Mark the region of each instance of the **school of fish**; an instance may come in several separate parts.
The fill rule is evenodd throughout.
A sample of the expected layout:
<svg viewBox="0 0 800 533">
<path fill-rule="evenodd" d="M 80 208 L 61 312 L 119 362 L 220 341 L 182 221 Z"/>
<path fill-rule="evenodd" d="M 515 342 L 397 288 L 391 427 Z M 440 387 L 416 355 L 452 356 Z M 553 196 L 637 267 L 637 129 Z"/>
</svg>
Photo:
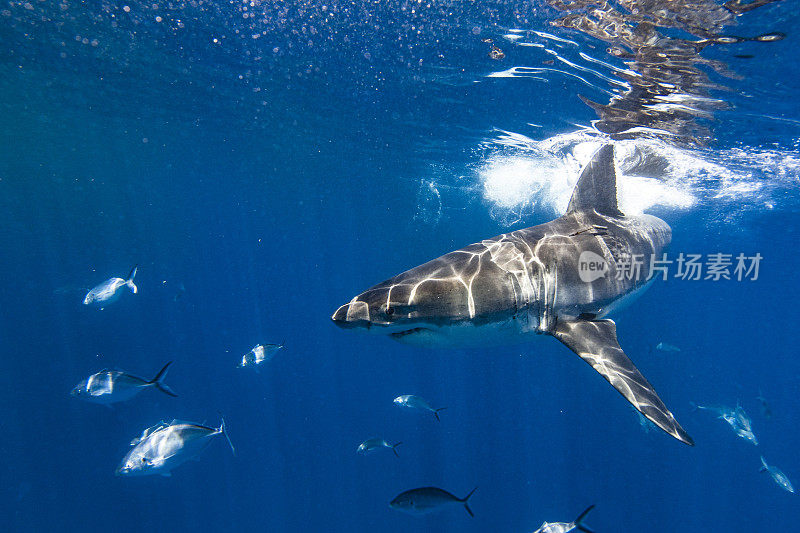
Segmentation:
<svg viewBox="0 0 800 533">
<path fill-rule="evenodd" d="M 115 471 L 117 475 L 125 477 L 155 475 L 170 477 L 174 469 L 192 459 L 196 459 L 217 437 L 225 437 L 234 456 L 235 451 L 223 418 L 218 427 L 176 420 L 169 422 L 161 421 L 145 430 L 130 442 L 130 448 Z M 145 379 L 121 370 L 104 369 L 94 373 L 79 382 L 69 393 L 75 398 L 108 407 L 131 400 L 147 389 L 153 389 L 171 397 L 178 396 L 164 381 L 172 361 L 165 364 L 153 378 Z M 428 486 L 404 490 L 389 502 L 389 508 L 418 516 L 461 505 L 471 517 L 475 515 L 468 504 L 477 487 L 461 498 L 442 488 Z M 139 267 L 135 265 L 126 278 L 112 277 L 88 291 L 83 301 L 84 305 L 96 305 L 101 309 L 119 299 L 125 286 L 135 295 L 139 292 L 134 280 Z M 695 409 L 709 411 L 728 424 L 737 436 L 755 445 L 759 444 L 752 427 L 752 420 L 738 402 L 734 408 L 693 405 Z M 236 368 L 250 368 L 257 372 L 284 347 L 284 343 L 274 344 L 257 344 L 240 358 Z M 447 407 L 435 407 L 423 397 L 411 394 L 403 394 L 393 399 L 394 405 L 405 409 L 431 413 L 436 421 L 441 421 L 440 414 Z M 572 522 L 545 522 L 533 533 L 567 533 L 575 530 L 592 533 L 582 522 L 595 505 L 591 505 Z M 402 441 L 392 442 L 382 437 L 372 437 L 357 445 L 357 454 L 365 455 L 380 450 L 390 450 L 399 458 L 397 450 Z M 794 489 L 788 477 L 778 468 L 771 465 L 761 456 L 761 472 L 767 473 L 776 484 L 790 494 Z M 656 345 L 658 351 L 677 354 L 682 351 L 676 346 L 661 342 Z M 771 407 L 759 392 L 758 400 L 766 419 L 772 416 Z M 648 432 L 654 425 L 637 411 L 643 429 Z"/>
</svg>

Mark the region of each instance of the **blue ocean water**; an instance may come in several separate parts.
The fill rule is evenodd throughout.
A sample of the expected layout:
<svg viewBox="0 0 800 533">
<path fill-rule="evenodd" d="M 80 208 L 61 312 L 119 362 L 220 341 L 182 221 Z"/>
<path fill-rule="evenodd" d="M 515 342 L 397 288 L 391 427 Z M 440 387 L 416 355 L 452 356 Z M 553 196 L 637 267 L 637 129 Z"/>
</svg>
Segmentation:
<svg viewBox="0 0 800 533">
<path fill-rule="evenodd" d="M 800 68 L 796 59 L 798 14 L 790 1 L 774 2 L 727 20 L 715 34 L 750 39 L 695 46 L 669 98 L 639 98 L 643 108 L 603 125 L 600 114 L 579 97 L 605 105 L 660 68 L 656 61 L 643 70 L 613 51 L 633 41 L 621 33 L 609 38 L 554 22 L 567 13 L 594 13 L 582 2 L 439 1 L 49 2 L 12 1 L 0 7 L 0 269 L 1 425 L 0 503 L 6 531 L 533 531 L 544 521 L 569 521 L 595 503 L 586 523 L 595 531 L 792 531 L 800 518 L 796 500 L 760 471 L 759 455 L 800 481 L 796 312 L 800 152 Z M 758 280 L 661 280 L 616 319 L 621 344 L 697 444 L 691 448 L 641 424 L 635 410 L 578 357 L 547 335 L 511 346 L 433 351 L 338 329 L 330 321 L 331 312 L 370 285 L 473 241 L 554 219 L 563 211 L 581 167 L 604 141 L 617 146 L 622 209 L 658 215 L 673 227 L 670 253 L 762 255 Z M 120 477 L 113 474 L 133 438 L 160 420 L 182 419 L 217 426 L 223 415 L 237 454 L 217 438 L 199 458 L 175 469 L 171 477 Z M 86 403 L 68 395 L 75 383 L 104 368 L 118 368 L 150 379 L 167 361 L 174 361 L 166 381 L 180 395 L 175 399 L 150 389 L 114 409 Z M 418 518 L 389 509 L 389 500 L 406 489 L 432 485 L 462 497 L 478 486 L 470 501 L 474 519 L 457 506 Z M 638 47 L 638 61 L 664 40 L 712 40 L 684 18 L 655 15 L 686 10 L 688 2 L 643 3 L 662 35 Z M 113 276 L 123 276 L 136 264 L 139 291 L 101 309 L 81 304 L 87 289 Z M 723 421 L 691 404 L 735 407 L 738 400 L 751 417 L 758 447 L 736 436 Z M 285 342 L 285 348 L 258 373 L 234 367 L 255 343 Z M 392 405 L 399 394 L 419 394 L 442 407 L 441 420 Z M 356 446 L 373 435 L 404 442 L 397 452 L 358 456 Z M 655 154 L 656 166 L 625 172 L 636 153 Z M 695 2 L 693 12 L 718 13 L 719 2 Z M 634 13 L 631 2 L 618 2 L 614 12 Z M 681 348 L 677 353 L 655 349 L 660 341 Z M 757 396 L 766 399 L 773 415 L 767 417 Z M 782 39 L 752 40 L 773 31 Z"/>
</svg>

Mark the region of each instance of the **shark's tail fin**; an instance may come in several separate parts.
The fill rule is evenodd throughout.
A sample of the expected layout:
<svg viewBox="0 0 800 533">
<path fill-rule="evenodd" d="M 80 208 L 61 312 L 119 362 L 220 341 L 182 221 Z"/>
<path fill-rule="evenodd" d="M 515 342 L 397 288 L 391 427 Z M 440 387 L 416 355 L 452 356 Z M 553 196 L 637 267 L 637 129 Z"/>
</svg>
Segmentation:
<svg viewBox="0 0 800 533">
<path fill-rule="evenodd" d="M 439 411 L 447 409 L 447 407 L 442 407 L 440 408 L 434 409 L 434 415 L 437 421 L 440 421 L 439 412 Z"/>
<path fill-rule="evenodd" d="M 692 412 L 696 412 L 699 410 L 699 406 L 694 402 L 690 402 L 690 404 L 692 408 Z"/>
<path fill-rule="evenodd" d="M 126 281 L 126 284 L 135 295 L 138 291 L 138 287 L 134 284 L 134 278 L 136 274 L 138 269 L 138 265 L 135 265 L 131 271 Z"/>
<path fill-rule="evenodd" d="M 218 432 L 223 434 L 228 442 L 234 456 L 236 455 L 235 449 L 229 436 L 226 430 L 226 428 L 224 418 L 221 418 L 221 424 L 219 428 L 217 430 Z"/>
<path fill-rule="evenodd" d="M 591 505 L 577 517 L 573 523 L 576 528 L 586 533 L 593 533 L 593 531 L 582 525 L 582 521 L 584 520 L 586 516 L 596 505 Z"/>
<path fill-rule="evenodd" d="M 759 472 L 765 472 L 768 470 L 768 466 L 763 456 L 760 457 L 760 458 L 762 466 L 760 467 Z"/>
<path fill-rule="evenodd" d="M 391 445 L 391 448 L 396 456 L 399 457 L 399 455 L 396 450 L 396 448 L 404 442 L 401 441 Z"/>
<path fill-rule="evenodd" d="M 469 508 L 468 502 L 470 498 L 477 489 L 477 487 L 475 487 L 464 498 L 460 500 L 463 503 L 466 510 L 471 517 L 474 517 L 474 514 L 470 507 Z"/>
<path fill-rule="evenodd" d="M 167 363 L 149 383 L 156 387 L 159 390 L 170 396 L 177 397 L 177 394 L 172 391 L 170 387 L 166 385 L 163 381 L 166 375 L 168 368 L 173 362 L 171 361 Z"/>
</svg>

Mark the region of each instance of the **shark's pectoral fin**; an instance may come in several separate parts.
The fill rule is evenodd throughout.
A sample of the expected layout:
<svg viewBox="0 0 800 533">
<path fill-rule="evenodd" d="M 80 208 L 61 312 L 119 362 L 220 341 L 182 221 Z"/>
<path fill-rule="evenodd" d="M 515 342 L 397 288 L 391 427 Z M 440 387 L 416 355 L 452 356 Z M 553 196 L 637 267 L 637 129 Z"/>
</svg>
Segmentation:
<svg viewBox="0 0 800 533">
<path fill-rule="evenodd" d="M 559 318 L 552 333 L 555 337 L 583 359 L 605 378 L 642 414 L 667 433 L 684 443 L 694 445 L 693 440 L 678 423 L 673 415 L 662 402 L 653 388 L 620 347 L 617 340 L 615 323 L 610 320 L 566 320 Z"/>
</svg>

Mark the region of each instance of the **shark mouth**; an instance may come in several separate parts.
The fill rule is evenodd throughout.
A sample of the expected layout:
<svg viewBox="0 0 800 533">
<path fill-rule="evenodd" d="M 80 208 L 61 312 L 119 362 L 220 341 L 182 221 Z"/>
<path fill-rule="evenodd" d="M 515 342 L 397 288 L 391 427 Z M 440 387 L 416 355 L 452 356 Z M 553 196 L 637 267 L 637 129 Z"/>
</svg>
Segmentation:
<svg viewBox="0 0 800 533">
<path fill-rule="evenodd" d="M 411 329 L 395 332 L 388 334 L 394 339 L 401 339 L 401 338 L 428 330 L 428 328 L 420 327 L 416 327 Z"/>
</svg>

